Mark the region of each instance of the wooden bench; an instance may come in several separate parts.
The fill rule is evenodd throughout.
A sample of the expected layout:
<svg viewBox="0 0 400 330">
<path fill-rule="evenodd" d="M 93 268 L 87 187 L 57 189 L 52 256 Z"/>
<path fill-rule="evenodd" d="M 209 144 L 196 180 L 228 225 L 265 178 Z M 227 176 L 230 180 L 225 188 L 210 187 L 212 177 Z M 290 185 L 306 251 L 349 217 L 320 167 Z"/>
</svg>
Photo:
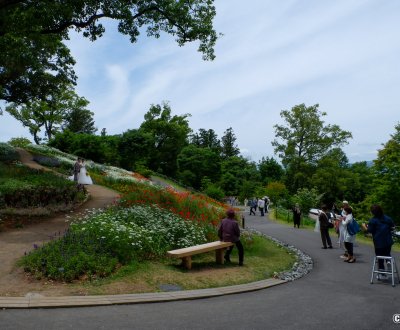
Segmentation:
<svg viewBox="0 0 400 330">
<path fill-rule="evenodd" d="M 234 245 L 234 243 L 228 242 L 216 241 L 214 242 L 208 243 L 194 246 L 185 248 L 168 251 L 167 254 L 172 257 L 181 258 L 182 260 L 182 265 L 186 268 L 190 270 L 192 263 L 191 257 L 194 255 L 204 253 L 215 250 L 216 252 L 216 264 L 223 264 L 223 260 L 224 250 L 229 247 Z"/>
</svg>

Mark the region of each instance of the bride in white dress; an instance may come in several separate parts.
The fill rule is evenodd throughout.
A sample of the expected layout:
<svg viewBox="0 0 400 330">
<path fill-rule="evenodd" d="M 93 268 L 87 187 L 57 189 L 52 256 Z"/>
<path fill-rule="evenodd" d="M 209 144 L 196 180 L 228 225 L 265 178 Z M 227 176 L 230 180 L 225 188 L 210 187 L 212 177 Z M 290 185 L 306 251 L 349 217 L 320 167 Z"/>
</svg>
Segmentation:
<svg viewBox="0 0 400 330">
<path fill-rule="evenodd" d="M 78 184 L 87 185 L 92 185 L 93 183 L 93 182 L 89 174 L 87 173 L 84 161 L 82 159 L 82 164 L 80 170 L 78 174 Z"/>
</svg>

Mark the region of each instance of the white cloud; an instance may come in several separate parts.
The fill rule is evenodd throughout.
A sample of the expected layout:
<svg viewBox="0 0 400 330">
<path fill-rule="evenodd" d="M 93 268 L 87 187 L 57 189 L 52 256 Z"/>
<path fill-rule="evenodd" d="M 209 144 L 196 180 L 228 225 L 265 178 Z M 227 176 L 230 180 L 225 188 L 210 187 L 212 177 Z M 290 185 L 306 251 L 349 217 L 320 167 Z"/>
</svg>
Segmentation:
<svg viewBox="0 0 400 330">
<path fill-rule="evenodd" d="M 77 61 L 78 93 L 88 98 L 98 127 L 106 127 L 109 134 L 119 133 L 139 126 L 149 105 L 169 101 L 174 114 L 191 113 L 190 124 L 193 129 L 212 127 L 220 137 L 228 127 L 233 127 L 243 154 L 256 160 L 264 156 L 273 156 L 271 142 L 274 138 L 273 124 L 282 123 L 279 112 L 300 103 L 308 105 L 320 103 L 320 109 L 329 113 L 325 120 L 353 132 L 353 139 L 345 149 L 350 159 L 369 160 L 375 157 L 377 148 L 388 139 L 399 119 L 398 112 L 399 102 L 397 95 L 400 85 L 400 66 L 397 56 L 400 50 L 398 41 L 400 2 L 392 0 L 378 2 L 373 0 L 301 1 L 254 0 L 250 3 L 241 0 L 217 1 L 216 30 L 225 34 L 216 45 L 216 61 L 202 62 L 196 43 L 179 48 L 171 36 L 163 36 L 158 40 L 146 38 L 145 33 L 134 46 L 127 38 L 116 33 L 115 23 L 107 22 L 105 36 L 93 43 L 73 34 L 69 43 Z M 0 140 L 14 134 L 0 129 Z"/>
</svg>

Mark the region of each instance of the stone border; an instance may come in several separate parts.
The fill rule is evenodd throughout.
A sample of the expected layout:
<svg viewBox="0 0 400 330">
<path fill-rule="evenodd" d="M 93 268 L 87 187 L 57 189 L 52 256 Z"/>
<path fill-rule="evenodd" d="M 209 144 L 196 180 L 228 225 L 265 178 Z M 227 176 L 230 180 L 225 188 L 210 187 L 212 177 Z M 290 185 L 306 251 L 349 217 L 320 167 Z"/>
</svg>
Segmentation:
<svg viewBox="0 0 400 330">
<path fill-rule="evenodd" d="M 293 265 L 291 270 L 278 273 L 274 273 L 274 278 L 278 278 L 285 281 L 293 281 L 302 277 L 309 273 L 313 267 L 313 262 L 312 258 L 294 246 L 283 242 L 275 238 L 268 235 L 252 229 L 246 229 L 249 231 L 265 237 L 269 239 L 278 245 L 292 252 L 296 255 L 296 261 Z"/>
</svg>

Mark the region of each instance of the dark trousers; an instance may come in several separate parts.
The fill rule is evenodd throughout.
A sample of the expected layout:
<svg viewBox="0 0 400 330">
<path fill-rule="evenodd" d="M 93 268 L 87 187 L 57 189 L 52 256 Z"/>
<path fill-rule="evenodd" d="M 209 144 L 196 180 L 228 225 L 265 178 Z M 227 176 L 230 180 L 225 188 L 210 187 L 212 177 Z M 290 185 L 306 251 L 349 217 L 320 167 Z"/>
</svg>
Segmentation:
<svg viewBox="0 0 400 330">
<path fill-rule="evenodd" d="M 344 242 L 345 248 L 347 250 L 348 254 L 349 257 L 353 257 L 353 243 L 348 242 Z"/>
<path fill-rule="evenodd" d="M 243 246 L 240 240 L 236 242 L 235 243 L 235 244 L 238 250 L 239 259 L 239 263 L 240 265 L 243 264 L 244 256 L 244 251 Z M 233 249 L 233 246 L 229 247 L 228 247 L 225 253 L 225 259 L 230 261 L 230 255 Z"/>
<path fill-rule="evenodd" d="M 255 207 L 251 206 L 250 209 L 250 216 L 251 214 L 256 215 L 255 211 Z"/>
<path fill-rule="evenodd" d="M 391 246 L 387 246 L 389 247 L 380 248 L 376 248 L 375 246 L 375 255 L 378 256 L 391 256 Z M 378 262 L 378 267 L 380 270 L 384 270 L 385 268 L 384 264 L 384 260 L 379 259 Z"/>
<path fill-rule="evenodd" d="M 294 217 L 294 227 L 298 226 L 297 227 L 299 228 L 300 224 L 300 218 L 296 217 Z"/>
<path fill-rule="evenodd" d="M 324 247 L 326 248 L 328 243 L 328 245 L 330 248 L 332 245 L 331 239 L 329 233 L 329 229 L 326 227 L 321 227 L 320 230 L 322 242 Z"/>
</svg>

